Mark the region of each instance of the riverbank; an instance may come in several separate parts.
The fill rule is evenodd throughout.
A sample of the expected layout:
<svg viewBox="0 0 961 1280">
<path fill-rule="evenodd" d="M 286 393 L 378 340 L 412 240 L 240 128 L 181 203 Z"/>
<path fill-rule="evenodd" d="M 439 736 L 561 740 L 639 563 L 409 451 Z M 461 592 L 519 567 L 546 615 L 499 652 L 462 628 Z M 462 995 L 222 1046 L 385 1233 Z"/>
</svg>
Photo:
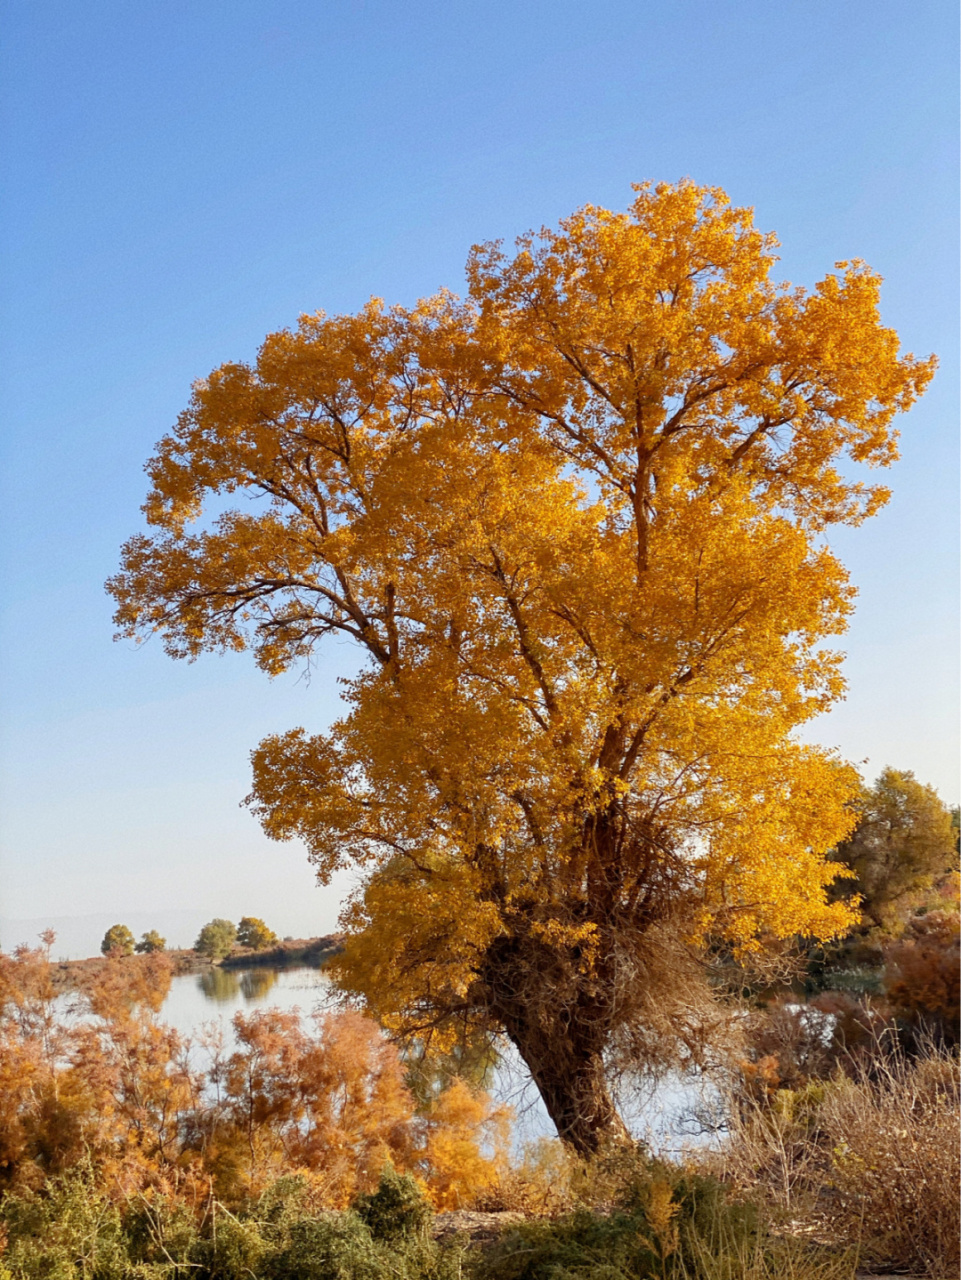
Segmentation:
<svg viewBox="0 0 961 1280">
<path fill-rule="evenodd" d="M 344 938 L 339 933 L 306 939 L 286 939 L 275 946 L 258 951 L 247 948 L 237 948 L 224 960 L 216 962 L 190 949 L 173 949 L 163 952 L 171 964 L 171 975 L 176 977 L 218 968 L 229 969 L 309 967 L 319 968 L 342 948 Z M 81 991 L 99 976 L 110 961 L 103 955 L 83 959 L 56 962 L 51 965 L 51 978 L 56 991 Z"/>
<path fill-rule="evenodd" d="M 343 934 L 333 934 L 309 939 L 287 939 L 273 947 L 256 951 L 239 947 L 220 963 L 220 967 L 230 969 L 257 967 L 283 968 L 297 966 L 320 967 L 343 947 Z"/>
</svg>

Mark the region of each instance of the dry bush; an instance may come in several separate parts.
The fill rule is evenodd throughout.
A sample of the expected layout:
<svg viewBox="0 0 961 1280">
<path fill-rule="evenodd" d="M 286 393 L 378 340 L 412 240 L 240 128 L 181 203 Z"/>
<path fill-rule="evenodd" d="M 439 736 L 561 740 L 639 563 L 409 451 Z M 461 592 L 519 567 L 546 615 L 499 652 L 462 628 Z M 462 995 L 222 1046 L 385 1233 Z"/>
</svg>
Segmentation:
<svg viewBox="0 0 961 1280">
<path fill-rule="evenodd" d="M 957 913 L 932 911 L 911 921 L 901 938 L 884 949 L 886 992 L 912 1043 L 919 1034 L 933 1036 L 946 1045 L 956 1045 L 961 1037 L 961 935 Z"/>
<path fill-rule="evenodd" d="M 838 1228 L 852 1235 L 863 1223 L 862 1248 L 867 1260 L 918 1270 L 939 1278 L 958 1273 L 961 1218 L 959 1211 L 959 1071 L 957 1058 L 936 1053 L 909 1064 L 898 1058 L 888 1058 L 870 1081 L 866 1077 L 840 1082 L 827 1091 L 819 1119 L 831 1143 L 830 1189 L 834 1192 L 832 1217 Z"/>
<path fill-rule="evenodd" d="M 929 1047 L 928 1055 L 911 1061 L 898 1052 L 877 1055 L 873 1063 L 827 1081 L 811 1081 L 797 1089 L 757 1089 L 756 1080 L 738 1088 L 731 1100 L 731 1127 L 724 1149 L 708 1160 L 715 1172 L 777 1210 L 791 1230 L 819 1233 L 845 1245 L 858 1245 L 864 1261 L 904 1268 L 939 1278 L 959 1273 L 959 1065 L 956 1058 Z"/>
<path fill-rule="evenodd" d="M 828 1079 L 839 1070 L 851 1074 L 869 1066 L 878 1056 L 880 1046 L 893 1039 L 894 1029 L 891 1018 L 873 1002 L 856 999 L 844 991 L 826 991 L 809 1002 L 800 1004 L 789 995 L 782 995 L 745 1019 L 744 1028 L 751 1061 L 740 1063 L 745 1087 L 753 1081 L 753 1096 L 772 1095 L 778 1090 L 802 1088 L 809 1083 Z"/>
<path fill-rule="evenodd" d="M 569 1157 L 559 1141 L 546 1139 L 525 1152 L 521 1162 L 509 1168 L 502 1177 L 495 1191 L 479 1200 L 476 1207 L 482 1211 L 499 1212 L 519 1212 L 530 1218 L 553 1218 L 571 1211 L 576 1203 L 570 1185 Z"/>
<path fill-rule="evenodd" d="M 642 1156 L 635 1149 L 617 1147 L 586 1161 L 577 1156 L 557 1138 L 541 1138 L 525 1146 L 522 1156 L 504 1169 L 496 1185 L 479 1196 L 472 1207 L 483 1212 L 519 1212 L 529 1218 L 553 1219 L 582 1208 L 608 1208 L 621 1193 L 628 1173 L 627 1164 L 633 1167 Z"/>
</svg>

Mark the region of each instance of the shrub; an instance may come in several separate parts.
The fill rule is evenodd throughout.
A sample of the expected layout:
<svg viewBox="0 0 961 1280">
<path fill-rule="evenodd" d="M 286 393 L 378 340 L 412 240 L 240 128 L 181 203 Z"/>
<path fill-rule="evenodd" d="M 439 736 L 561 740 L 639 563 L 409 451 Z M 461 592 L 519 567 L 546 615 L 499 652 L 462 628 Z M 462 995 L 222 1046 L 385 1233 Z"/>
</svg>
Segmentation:
<svg viewBox="0 0 961 1280">
<path fill-rule="evenodd" d="M 108 929 L 101 943 L 101 951 L 105 956 L 115 952 L 125 955 L 129 955 L 134 952 L 135 944 L 135 939 L 133 934 L 127 926 L 120 924 L 115 924 Z"/>
<path fill-rule="evenodd" d="M 0 1239 L 7 1238 L 0 1280 L 194 1280 L 452 1280 L 463 1275 L 462 1249 L 438 1247 L 423 1233 L 394 1232 L 391 1240 L 375 1239 L 365 1222 L 354 1212 L 317 1213 L 310 1204 L 309 1186 L 303 1178 L 281 1178 L 254 1204 L 235 1216 L 215 1202 L 208 1202 L 201 1214 L 184 1197 L 136 1192 L 123 1198 L 123 1208 L 111 1201 L 99 1186 L 92 1165 L 85 1164 L 63 1178 L 50 1180 L 43 1191 L 6 1195 L 0 1208 Z"/>
<path fill-rule="evenodd" d="M 899 940 L 885 949 L 885 978 L 888 996 L 896 1014 L 912 1035 L 930 1036 L 947 1045 L 956 1045 L 961 1037 L 961 986 L 959 923 L 957 914 L 935 911 L 913 919 Z"/>
<path fill-rule="evenodd" d="M 853 1080 L 842 1081 L 827 1091 L 816 1118 L 831 1152 L 827 1183 L 833 1192 L 832 1221 L 851 1240 L 861 1233 L 861 1247 L 868 1261 L 908 1269 L 938 1278 L 958 1273 L 961 1230 L 958 1193 L 961 1165 L 959 1158 L 959 1069 L 957 1058 L 935 1053 L 912 1063 L 892 1055 L 870 1079 L 864 1074 Z"/>
<path fill-rule="evenodd" d="M 852 1076 L 837 1075 L 830 1081 L 811 1081 L 797 1090 L 777 1089 L 768 1096 L 737 1091 L 731 1101 L 729 1140 L 711 1163 L 717 1172 L 770 1207 L 812 1227 L 825 1225 L 841 1244 L 859 1248 L 865 1260 L 937 1277 L 957 1272 L 959 1230 L 959 1065 L 956 1058 L 937 1052 L 911 1062 L 896 1052 L 884 1056 L 877 1052 L 863 1066 L 854 1066 Z"/>
<path fill-rule="evenodd" d="M 496 1192 L 508 1165 L 509 1133 L 512 1115 L 508 1108 L 494 1106 L 489 1095 L 481 1090 L 472 1090 L 464 1080 L 455 1077 L 424 1109 L 423 1120 L 425 1140 L 421 1164 L 434 1208 L 452 1210 L 471 1206 Z"/>
<path fill-rule="evenodd" d="M 385 1270 L 381 1266 L 369 1231 L 354 1213 L 338 1212 L 314 1218 L 306 1217 L 294 1221 L 290 1226 L 284 1246 L 276 1252 L 265 1270 L 272 1280 L 381 1280 Z"/>
<path fill-rule="evenodd" d="M 119 1210 L 98 1186 L 98 1181 L 90 1164 L 82 1164 L 63 1176 L 51 1179 L 42 1192 L 6 1193 L 0 1206 L 0 1219 L 7 1235 L 4 1263 L 16 1280 L 74 1280 L 75 1276 L 94 1277 L 98 1280 L 125 1280 L 129 1258 Z"/>
<path fill-rule="evenodd" d="M 853 1254 L 831 1255 L 829 1251 L 770 1233 L 750 1206 L 739 1204 L 719 1181 L 672 1167 L 628 1157 L 621 1163 L 627 1179 L 621 1189 L 621 1204 L 606 1214 L 583 1207 L 559 1219 L 526 1223 L 513 1229 L 473 1263 L 474 1280 L 854 1280 Z M 611 1161 L 603 1161 L 598 1183 L 610 1190 Z"/>
<path fill-rule="evenodd" d="M 197 1219 L 190 1206 L 182 1200 L 166 1195 L 149 1196 L 141 1193 L 129 1198 L 122 1220 L 124 1242 L 131 1261 L 138 1264 L 189 1264 L 194 1257 L 199 1238 Z"/>
<path fill-rule="evenodd" d="M 197 1242 L 191 1256 L 192 1266 L 191 1271 L 199 1280 L 258 1280 L 263 1273 L 263 1265 L 273 1251 L 265 1237 L 262 1223 L 256 1219 L 242 1220 L 215 1204 L 212 1208 L 211 1219 L 206 1237 Z"/>
<path fill-rule="evenodd" d="M 230 954 L 237 937 L 237 931 L 232 922 L 217 918 L 204 925 L 194 945 L 194 951 L 215 961 L 223 959 Z"/>
<path fill-rule="evenodd" d="M 414 1178 L 409 1175 L 400 1175 L 388 1164 L 382 1172 L 377 1190 L 370 1194 L 358 1196 L 352 1205 L 360 1220 L 365 1224 L 373 1238 L 388 1242 L 395 1242 L 423 1235 L 432 1217 L 432 1209 Z"/>
</svg>

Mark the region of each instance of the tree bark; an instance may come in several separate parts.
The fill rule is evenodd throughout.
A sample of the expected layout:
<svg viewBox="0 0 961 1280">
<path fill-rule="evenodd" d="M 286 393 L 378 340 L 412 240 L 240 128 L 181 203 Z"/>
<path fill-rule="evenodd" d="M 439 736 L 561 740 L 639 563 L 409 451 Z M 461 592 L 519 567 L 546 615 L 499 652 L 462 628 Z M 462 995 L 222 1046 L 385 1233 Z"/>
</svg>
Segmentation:
<svg viewBox="0 0 961 1280">
<path fill-rule="evenodd" d="M 545 1036 L 542 1031 L 526 1035 L 515 1030 L 508 1035 L 528 1067 L 550 1117 L 561 1139 L 582 1157 L 592 1157 L 604 1146 L 612 1143 L 627 1144 L 633 1140 L 615 1107 L 608 1088 L 601 1053 L 587 1051 L 574 1040 L 561 1035 Z"/>
<path fill-rule="evenodd" d="M 607 1084 L 603 1053 L 608 1034 L 608 1012 L 596 989 L 590 992 L 579 978 L 531 939 L 516 936 L 512 939 L 500 938 L 488 953 L 482 991 L 477 992 L 494 1020 L 501 1026 L 527 1066 L 561 1139 L 581 1156 L 590 1157 L 607 1143 L 630 1143 L 631 1138 L 616 1109 Z"/>
</svg>

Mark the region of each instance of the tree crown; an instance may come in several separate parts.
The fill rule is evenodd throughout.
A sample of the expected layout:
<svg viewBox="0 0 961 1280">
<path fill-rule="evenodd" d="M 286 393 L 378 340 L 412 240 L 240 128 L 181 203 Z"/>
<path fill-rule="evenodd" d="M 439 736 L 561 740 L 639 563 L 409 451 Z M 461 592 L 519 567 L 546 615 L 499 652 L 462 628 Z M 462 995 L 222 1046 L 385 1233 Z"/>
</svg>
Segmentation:
<svg viewBox="0 0 961 1280">
<path fill-rule="evenodd" d="M 237 930 L 231 921 L 216 917 L 202 928 L 194 945 L 194 950 L 214 960 L 221 960 L 231 953 L 237 937 Z"/>
<path fill-rule="evenodd" d="M 241 946 L 259 950 L 275 945 L 278 941 L 278 937 L 261 919 L 253 917 L 242 917 L 237 930 L 236 941 Z"/>
<path fill-rule="evenodd" d="M 832 523 L 857 524 L 886 500 L 887 490 L 855 476 L 853 465 L 886 466 L 897 456 L 893 421 L 924 389 L 935 363 L 900 354 L 897 335 L 879 322 L 879 277 L 861 262 L 841 263 L 809 292 L 771 281 L 776 242 L 717 190 L 684 184 L 639 187 L 626 214 L 591 207 L 518 242 L 514 255 L 493 244 L 471 252 L 466 300 L 443 292 L 408 309 L 372 302 L 354 316 L 303 316 L 296 330 L 269 335 L 253 364 L 226 363 L 195 387 L 191 403 L 149 464 L 148 533 L 129 540 L 111 586 L 121 635 L 161 634 L 174 656 L 249 647 L 269 674 L 306 660 L 329 634 L 355 640 L 369 663 L 345 688 L 345 716 L 324 735 L 295 730 L 266 739 L 254 754 L 253 805 L 270 836 L 304 838 L 321 879 L 351 861 L 366 869 L 340 971 L 388 1023 L 425 1036 L 487 1019 L 532 1046 L 551 1017 L 608 1034 L 658 1018 L 657 1000 L 685 967 L 684 948 L 718 934 L 742 949 L 794 933 L 830 936 L 851 922 L 851 909 L 824 892 L 839 871 L 824 855 L 851 831 L 857 774 L 827 751 L 797 743 L 793 731 L 843 694 L 839 655 L 829 644 L 844 629 L 854 590 L 822 535 Z M 208 518 L 238 491 L 261 501 Z"/>
<path fill-rule="evenodd" d="M 135 945 L 135 939 L 133 934 L 127 926 L 121 924 L 117 924 L 110 927 L 106 932 L 101 944 L 101 951 L 105 956 L 115 952 L 125 955 L 133 954 Z"/>
</svg>

